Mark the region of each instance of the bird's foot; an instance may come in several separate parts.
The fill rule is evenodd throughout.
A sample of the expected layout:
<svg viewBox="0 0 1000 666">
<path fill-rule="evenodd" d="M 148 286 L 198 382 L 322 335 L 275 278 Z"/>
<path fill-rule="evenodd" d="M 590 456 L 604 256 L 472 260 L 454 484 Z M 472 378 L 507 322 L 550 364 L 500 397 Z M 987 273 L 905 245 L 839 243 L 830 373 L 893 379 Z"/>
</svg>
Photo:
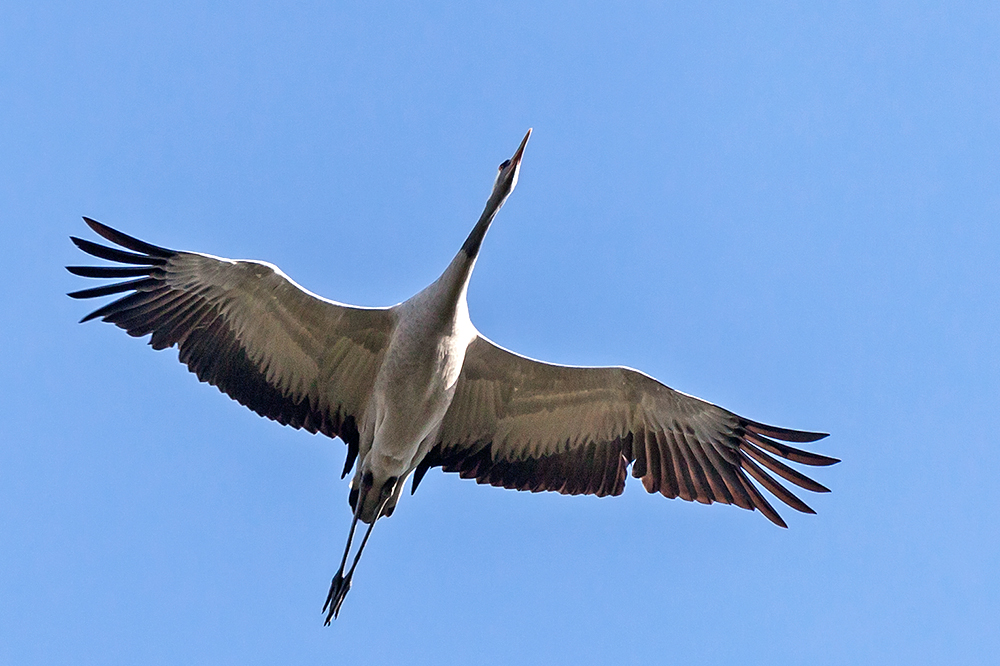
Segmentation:
<svg viewBox="0 0 1000 666">
<path fill-rule="evenodd" d="M 345 576 L 339 570 L 332 581 L 330 590 L 322 611 L 328 614 L 324 623 L 327 627 L 339 614 L 339 610 L 351 586 L 352 571 Z"/>
</svg>

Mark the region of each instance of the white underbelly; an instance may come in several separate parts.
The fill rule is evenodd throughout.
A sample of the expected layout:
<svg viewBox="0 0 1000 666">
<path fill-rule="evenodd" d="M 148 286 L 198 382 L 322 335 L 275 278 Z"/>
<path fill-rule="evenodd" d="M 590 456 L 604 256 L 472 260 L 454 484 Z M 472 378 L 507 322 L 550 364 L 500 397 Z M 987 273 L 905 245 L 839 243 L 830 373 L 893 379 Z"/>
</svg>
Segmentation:
<svg viewBox="0 0 1000 666">
<path fill-rule="evenodd" d="M 376 381 L 374 432 L 370 457 L 367 466 L 377 475 L 401 477 L 413 469 L 421 443 L 438 428 L 452 400 L 468 344 L 464 339 L 449 336 L 439 340 L 437 345 L 424 349 L 416 345 L 390 352 Z"/>
</svg>

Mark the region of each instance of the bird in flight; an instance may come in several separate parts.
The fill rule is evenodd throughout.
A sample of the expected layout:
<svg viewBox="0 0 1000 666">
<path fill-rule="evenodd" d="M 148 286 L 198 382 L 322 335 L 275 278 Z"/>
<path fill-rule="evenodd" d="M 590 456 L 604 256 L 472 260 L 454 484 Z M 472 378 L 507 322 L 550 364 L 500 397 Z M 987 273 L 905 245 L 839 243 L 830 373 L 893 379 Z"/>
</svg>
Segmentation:
<svg viewBox="0 0 1000 666">
<path fill-rule="evenodd" d="M 485 209 L 454 259 L 435 282 L 405 302 L 385 308 L 354 307 L 323 298 L 300 287 L 273 264 L 160 248 L 85 217 L 88 227 L 118 248 L 70 237 L 82 252 L 120 265 L 66 267 L 73 275 L 116 280 L 109 284 L 68 294 L 78 299 L 126 294 L 83 317 L 113 323 L 135 337 L 149 336 L 153 349 L 179 348 L 179 358 L 194 374 L 260 415 L 289 426 L 342 439 L 348 447 L 342 478 L 354 470 L 348 495 L 353 517 L 340 566 L 332 581 L 323 610 L 326 625 L 337 616 L 374 523 L 393 514 L 407 477 L 412 475 L 411 494 L 433 466 L 485 484 L 518 490 L 606 496 L 622 494 L 629 471 L 650 493 L 708 504 L 716 502 L 759 511 L 778 526 L 787 526 L 752 480 L 794 510 L 815 512 L 771 475 L 816 493 L 829 490 L 780 460 L 823 467 L 839 461 L 787 445 L 819 440 L 827 434 L 771 427 L 670 388 L 644 373 L 624 367 L 576 367 L 545 363 L 511 352 L 481 335 L 470 320 L 466 296 L 469 281 L 487 230 L 517 182 L 530 128 L 512 157 L 500 165 Z M 347 564 L 359 520 L 368 526 L 349 568 Z"/>
</svg>

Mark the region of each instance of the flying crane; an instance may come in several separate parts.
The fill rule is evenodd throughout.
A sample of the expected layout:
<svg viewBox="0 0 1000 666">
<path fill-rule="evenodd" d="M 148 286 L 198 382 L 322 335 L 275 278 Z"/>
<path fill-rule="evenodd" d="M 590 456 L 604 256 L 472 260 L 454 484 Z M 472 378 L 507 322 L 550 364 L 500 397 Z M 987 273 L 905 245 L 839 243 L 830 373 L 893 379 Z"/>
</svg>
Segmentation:
<svg viewBox="0 0 1000 666">
<path fill-rule="evenodd" d="M 412 493 L 432 466 L 484 484 L 519 490 L 605 496 L 622 494 L 629 469 L 648 492 L 708 504 L 716 502 L 759 511 L 778 526 L 787 526 L 751 479 L 791 508 L 811 514 L 813 510 L 771 476 L 771 472 L 808 491 L 827 492 L 827 488 L 772 456 L 807 465 L 824 466 L 840 461 L 787 445 L 817 441 L 827 434 L 779 428 L 759 423 L 675 390 L 638 371 L 623 367 L 572 367 L 533 360 L 500 347 L 479 333 L 470 320 L 465 294 L 487 230 L 517 182 L 530 128 L 513 156 L 501 164 L 484 211 L 454 259 L 435 282 L 405 302 L 384 309 L 351 306 L 320 297 L 300 287 L 274 265 L 166 249 L 139 240 L 85 217 L 92 231 L 124 250 L 71 236 L 80 251 L 124 266 L 67 266 L 74 275 L 119 281 L 68 294 L 76 299 L 126 294 L 88 314 L 82 321 L 100 318 L 136 337 L 149 336 L 153 349 L 179 348 L 179 360 L 199 377 L 259 414 L 288 426 L 343 439 L 348 448 L 342 478 L 354 470 L 348 497 L 353 514 L 345 551 L 323 608 L 326 625 L 337 616 L 375 522 L 393 513 L 407 477 L 412 476 Z M 368 525 L 349 569 L 347 564 L 358 521 Z"/>
</svg>

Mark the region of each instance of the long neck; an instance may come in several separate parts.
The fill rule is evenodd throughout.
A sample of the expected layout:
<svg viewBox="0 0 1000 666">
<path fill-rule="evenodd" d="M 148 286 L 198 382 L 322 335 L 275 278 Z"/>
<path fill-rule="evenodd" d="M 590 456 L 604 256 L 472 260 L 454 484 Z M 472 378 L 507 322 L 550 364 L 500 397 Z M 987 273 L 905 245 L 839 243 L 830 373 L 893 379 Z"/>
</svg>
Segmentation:
<svg viewBox="0 0 1000 666">
<path fill-rule="evenodd" d="M 441 304 L 446 304 L 449 309 L 464 301 L 469 281 L 484 238 L 493 220 L 506 198 L 506 194 L 494 190 L 489 199 L 480 218 L 459 251 L 440 277 L 424 291 L 434 293 Z"/>
<path fill-rule="evenodd" d="M 467 286 L 480 251 L 483 240 L 496 215 L 506 199 L 507 194 L 502 192 L 500 188 L 496 188 L 491 194 L 479 219 L 459 251 L 441 278 L 450 278 L 455 288 L 463 292 Z"/>
<path fill-rule="evenodd" d="M 482 242 L 494 218 L 506 199 L 506 194 L 502 192 L 500 188 L 495 188 L 487 202 L 483 212 L 477 223 L 467 238 L 461 249 L 459 256 L 463 254 L 470 259 L 473 264 L 479 253 Z"/>
</svg>

